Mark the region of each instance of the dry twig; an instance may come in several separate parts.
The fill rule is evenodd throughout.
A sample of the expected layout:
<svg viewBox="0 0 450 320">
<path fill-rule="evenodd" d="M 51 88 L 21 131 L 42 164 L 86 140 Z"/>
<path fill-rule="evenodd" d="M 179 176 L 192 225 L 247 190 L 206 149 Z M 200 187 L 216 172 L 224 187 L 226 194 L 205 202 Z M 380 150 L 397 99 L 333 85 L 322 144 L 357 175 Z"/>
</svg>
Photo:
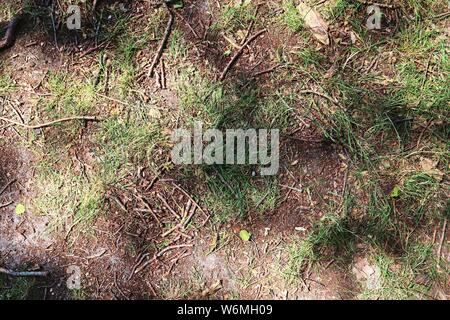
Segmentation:
<svg viewBox="0 0 450 320">
<path fill-rule="evenodd" d="M 446 230 L 447 226 L 447 219 L 445 219 L 444 223 L 440 240 L 438 251 L 438 259 L 440 259 L 441 258 L 442 250 L 443 243 L 445 239 Z"/>
<path fill-rule="evenodd" d="M 167 43 L 171 33 L 173 24 L 174 22 L 174 15 L 172 11 L 169 7 L 167 3 L 164 3 L 165 6 L 169 14 L 169 18 L 164 35 L 157 52 L 150 66 L 149 70 L 147 74 L 148 77 L 152 77 L 155 69 L 159 62 L 162 55 L 164 49 Z"/>
<path fill-rule="evenodd" d="M 100 121 L 102 120 L 97 117 L 93 116 L 78 116 L 63 118 L 41 124 L 33 125 L 29 125 L 10 119 L 3 117 L 0 116 L 0 120 L 15 125 L 23 127 L 27 129 L 40 129 L 54 125 L 59 123 L 77 120 L 91 121 L 96 122 Z"/>
<path fill-rule="evenodd" d="M 10 276 L 17 277 L 44 277 L 48 275 L 50 273 L 47 271 L 25 271 L 21 272 L 17 271 L 14 271 L 0 267 L 0 273 L 6 274 Z"/>
<path fill-rule="evenodd" d="M 226 77 L 231 68 L 234 66 L 241 56 L 242 55 L 245 48 L 260 36 L 266 32 L 267 32 L 267 29 L 263 29 L 248 39 L 246 41 L 236 53 L 233 57 L 229 62 L 222 72 L 219 78 L 219 81 L 223 81 Z"/>
<path fill-rule="evenodd" d="M 14 179 L 12 180 L 5 185 L 0 191 L 0 197 L 3 194 L 10 185 L 17 181 L 18 180 Z"/>
</svg>

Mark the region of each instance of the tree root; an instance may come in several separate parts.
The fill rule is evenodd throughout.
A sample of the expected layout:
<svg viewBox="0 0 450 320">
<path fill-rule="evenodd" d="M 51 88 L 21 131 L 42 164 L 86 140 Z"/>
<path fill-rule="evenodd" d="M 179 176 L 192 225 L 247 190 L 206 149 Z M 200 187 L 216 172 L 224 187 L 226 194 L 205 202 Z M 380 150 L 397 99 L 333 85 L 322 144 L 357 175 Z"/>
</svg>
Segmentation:
<svg viewBox="0 0 450 320">
<path fill-rule="evenodd" d="M 15 33 L 18 26 L 20 20 L 20 16 L 14 16 L 9 22 L 6 28 L 6 32 L 4 37 L 0 42 L 0 51 L 6 49 L 10 47 L 14 44 L 15 40 Z"/>
</svg>

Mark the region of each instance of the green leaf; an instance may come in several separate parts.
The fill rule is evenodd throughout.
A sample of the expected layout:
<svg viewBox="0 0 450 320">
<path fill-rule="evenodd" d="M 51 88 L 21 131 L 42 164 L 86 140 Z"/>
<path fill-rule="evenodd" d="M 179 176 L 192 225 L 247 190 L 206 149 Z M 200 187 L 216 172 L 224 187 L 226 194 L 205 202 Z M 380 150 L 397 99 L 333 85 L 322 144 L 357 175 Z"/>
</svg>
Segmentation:
<svg viewBox="0 0 450 320">
<path fill-rule="evenodd" d="M 393 199 L 399 198 L 400 194 L 400 190 L 401 191 L 399 187 L 397 186 L 395 186 L 391 192 L 390 195 L 391 198 L 395 198 Z"/>
<path fill-rule="evenodd" d="M 25 205 L 20 203 L 16 206 L 15 211 L 16 215 L 20 215 L 19 216 L 25 213 L 26 209 Z"/>
<path fill-rule="evenodd" d="M 184 7 L 184 5 L 183 0 L 175 0 L 173 3 L 173 8 L 176 9 L 180 9 Z"/>
<path fill-rule="evenodd" d="M 239 235 L 242 240 L 246 242 L 250 240 L 251 236 L 251 233 L 248 231 L 244 229 L 240 231 Z"/>
<path fill-rule="evenodd" d="M 224 56 L 226 56 L 226 57 L 231 55 L 232 51 L 231 50 L 227 50 L 224 52 Z"/>
</svg>

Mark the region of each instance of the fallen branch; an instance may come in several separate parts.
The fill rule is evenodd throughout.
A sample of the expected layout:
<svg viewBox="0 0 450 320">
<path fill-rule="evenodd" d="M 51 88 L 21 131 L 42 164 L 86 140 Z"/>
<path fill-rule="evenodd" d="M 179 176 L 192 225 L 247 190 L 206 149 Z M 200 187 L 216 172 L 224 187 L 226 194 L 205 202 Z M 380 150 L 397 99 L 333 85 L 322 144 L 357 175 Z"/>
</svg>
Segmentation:
<svg viewBox="0 0 450 320">
<path fill-rule="evenodd" d="M 167 3 L 164 3 L 165 6 L 169 14 L 169 18 L 164 35 L 157 52 L 153 60 L 149 70 L 147 74 L 148 77 L 152 77 L 154 72 L 154 70 L 158 64 L 162 55 L 164 49 L 167 43 L 171 33 L 173 24 L 174 22 L 174 15 L 172 11 L 169 7 Z"/>
<path fill-rule="evenodd" d="M 234 66 L 239 59 L 243 52 L 246 47 L 260 36 L 266 32 L 267 32 L 267 29 L 263 29 L 251 37 L 247 40 L 246 41 L 236 53 L 224 69 L 221 74 L 219 78 L 219 81 L 223 81 L 226 77 L 231 68 Z"/>
<path fill-rule="evenodd" d="M 181 216 L 176 212 L 175 211 L 162 196 L 158 193 L 157 192 L 157 197 L 162 201 L 164 205 L 176 218 L 181 219 Z"/>
<path fill-rule="evenodd" d="M 39 129 L 51 126 L 59 123 L 77 120 L 91 121 L 96 122 L 101 121 L 100 119 L 94 116 L 73 116 L 75 117 L 71 117 L 63 118 L 45 123 L 36 125 L 29 125 L 10 119 L 4 117 L 0 117 L 0 120 L 11 124 L 23 127 L 27 129 Z"/>
<path fill-rule="evenodd" d="M 179 13 L 176 11 L 175 10 L 176 15 L 185 23 L 196 38 L 198 39 L 200 38 L 198 34 L 188 21 Z"/>
<path fill-rule="evenodd" d="M 48 275 L 50 273 L 47 271 L 25 271 L 21 272 L 9 270 L 4 268 L 0 267 L 0 273 L 6 274 L 10 276 L 17 277 L 44 277 Z"/>
</svg>

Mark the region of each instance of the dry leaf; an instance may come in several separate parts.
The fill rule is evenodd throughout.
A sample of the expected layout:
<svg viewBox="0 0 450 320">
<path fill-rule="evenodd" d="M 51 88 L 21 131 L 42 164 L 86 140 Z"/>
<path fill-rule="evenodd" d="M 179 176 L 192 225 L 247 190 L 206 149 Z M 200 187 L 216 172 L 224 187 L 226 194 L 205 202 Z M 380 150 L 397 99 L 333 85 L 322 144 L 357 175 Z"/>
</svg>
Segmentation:
<svg viewBox="0 0 450 320">
<path fill-rule="evenodd" d="M 430 159 L 426 158 L 421 158 L 420 161 L 420 166 L 422 171 L 430 176 L 435 178 L 438 182 L 442 181 L 444 174 L 443 172 L 436 168 L 438 163 L 438 161 L 434 161 Z"/>
<path fill-rule="evenodd" d="M 305 24 L 313 33 L 317 40 L 319 40 L 322 44 L 329 45 L 330 41 L 328 31 L 328 25 L 317 11 L 302 2 L 297 7 L 298 10 L 302 18 L 305 22 Z"/>
<path fill-rule="evenodd" d="M 221 280 L 217 280 L 217 281 L 210 286 L 210 287 L 203 290 L 201 295 L 203 298 L 211 296 L 218 292 L 221 288 L 222 290 L 222 282 Z"/>
</svg>

